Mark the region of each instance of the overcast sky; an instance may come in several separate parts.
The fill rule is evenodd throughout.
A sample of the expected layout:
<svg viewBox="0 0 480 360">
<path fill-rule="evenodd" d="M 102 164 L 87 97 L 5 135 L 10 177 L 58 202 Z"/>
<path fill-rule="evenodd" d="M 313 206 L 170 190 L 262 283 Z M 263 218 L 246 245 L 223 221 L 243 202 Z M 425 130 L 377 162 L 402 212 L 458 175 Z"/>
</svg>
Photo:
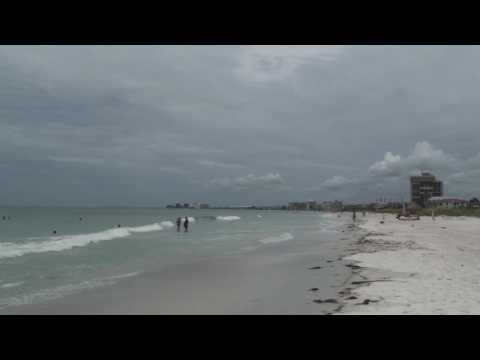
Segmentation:
<svg viewBox="0 0 480 360">
<path fill-rule="evenodd" d="M 296 200 L 316 200 L 373 201 L 380 197 L 399 200 L 408 197 L 408 176 L 422 169 L 431 171 L 445 181 L 446 196 L 480 196 L 480 46 L 417 46 L 0 46 L 0 205 L 110 205 L 155 206 L 178 202 L 208 202 L 214 204 L 281 204 Z"/>
</svg>

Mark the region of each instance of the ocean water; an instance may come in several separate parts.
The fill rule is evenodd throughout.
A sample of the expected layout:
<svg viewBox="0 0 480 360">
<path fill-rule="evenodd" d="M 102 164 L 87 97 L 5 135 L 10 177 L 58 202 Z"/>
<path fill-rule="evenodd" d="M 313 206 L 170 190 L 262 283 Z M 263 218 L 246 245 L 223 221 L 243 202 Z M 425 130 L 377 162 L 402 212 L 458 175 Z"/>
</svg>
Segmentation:
<svg viewBox="0 0 480 360">
<path fill-rule="evenodd" d="M 132 277 L 148 271 L 204 258 L 254 252 L 265 248 L 298 241 L 313 241 L 334 236 L 330 233 L 340 225 L 337 218 L 328 214 L 309 212 L 234 210 L 138 208 L 0 208 L 0 310 L 7 307 L 45 301 L 96 287 L 109 285 L 127 277 Z M 189 232 L 178 232 L 174 223 L 178 216 L 191 219 Z"/>
</svg>

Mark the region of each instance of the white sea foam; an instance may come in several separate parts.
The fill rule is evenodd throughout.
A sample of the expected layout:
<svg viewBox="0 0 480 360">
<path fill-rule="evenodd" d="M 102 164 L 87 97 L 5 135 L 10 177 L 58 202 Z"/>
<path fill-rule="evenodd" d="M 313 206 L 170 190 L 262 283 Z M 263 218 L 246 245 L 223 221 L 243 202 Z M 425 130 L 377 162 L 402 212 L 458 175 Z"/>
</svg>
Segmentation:
<svg viewBox="0 0 480 360">
<path fill-rule="evenodd" d="M 141 233 L 164 230 L 160 224 L 157 223 L 138 227 L 133 227 L 115 228 L 95 233 L 74 235 L 70 235 L 50 237 L 42 241 L 31 241 L 23 243 L 12 243 L 10 242 L 0 243 L 0 258 L 8 258 L 20 256 L 27 254 L 69 250 L 75 247 L 83 247 L 91 243 L 128 237 L 133 233 Z"/>
<path fill-rule="evenodd" d="M 143 226 L 135 227 L 126 227 L 127 231 L 135 233 L 139 232 L 140 233 L 146 232 L 159 231 L 163 230 L 163 228 L 160 224 L 156 223 L 152 224 Z"/>
<path fill-rule="evenodd" d="M 75 284 L 70 284 L 48 289 L 44 289 L 27 295 L 8 298 L 0 300 L 0 309 L 11 306 L 16 306 L 56 299 L 68 295 L 84 290 L 91 289 L 102 286 L 113 285 L 119 280 L 139 275 L 142 272 L 134 272 L 108 277 L 94 279 Z"/>
<path fill-rule="evenodd" d="M 1 288 L 11 288 L 19 286 L 25 282 L 21 281 L 20 282 L 8 283 L 2 284 L 0 287 Z"/>
<path fill-rule="evenodd" d="M 293 235 L 292 234 L 287 232 L 288 233 L 284 233 L 278 236 L 261 239 L 258 241 L 264 244 L 278 243 L 288 241 L 294 239 Z"/>
<path fill-rule="evenodd" d="M 174 223 L 171 221 L 163 221 L 159 224 L 163 227 L 166 228 L 174 227 Z"/>
<path fill-rule="evenodd" d="M 196 221 L 194 217 L 188 217 L 189 222 L 195 222 Z"/>
<path fill-rule="evenodd" d="M 238 220 L 242 219 L 238 216 L 217 216 L 216 219 L 222 221 L 232 221 Z"/>
</svg>

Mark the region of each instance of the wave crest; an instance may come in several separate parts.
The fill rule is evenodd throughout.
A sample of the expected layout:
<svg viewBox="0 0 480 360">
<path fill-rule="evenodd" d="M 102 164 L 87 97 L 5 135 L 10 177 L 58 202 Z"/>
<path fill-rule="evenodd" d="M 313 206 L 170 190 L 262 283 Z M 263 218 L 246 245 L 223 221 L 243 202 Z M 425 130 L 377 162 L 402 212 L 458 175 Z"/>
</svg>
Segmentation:
<svg viewBox="0 0 480 360">
<path fill-rule="evenodd" d="M 232 221 L 238 220 L 242 219 L 238 216 L 217 216 L 216 219 L 222 221 Z"/>
<path fill-rule="evenodd" d="M 91 243 L 128 237 L 133 233 L 142 233 L 156 231 L 161 231 L 164 227 L 157 223 L 136 227 L 115 228 L 95 233 L 50 237 L 46 240 L 42 241 L 32 241 L 24 243 L 9 243 L 11 242 L 0 243 L 0 258 L 8 258 L 26 255 L 27 254 L 69 250 L 75 247 L 81 247 L 89 245 Z"/>
<path fill-rule="evenodd" d="M 259 240 L 262 244 L 267 244 L 283 242 L 288 241 L 294 239 L 293 235 L 292 234 L 287 232 L 275 237 L 270 237 Z"/>
</svg>

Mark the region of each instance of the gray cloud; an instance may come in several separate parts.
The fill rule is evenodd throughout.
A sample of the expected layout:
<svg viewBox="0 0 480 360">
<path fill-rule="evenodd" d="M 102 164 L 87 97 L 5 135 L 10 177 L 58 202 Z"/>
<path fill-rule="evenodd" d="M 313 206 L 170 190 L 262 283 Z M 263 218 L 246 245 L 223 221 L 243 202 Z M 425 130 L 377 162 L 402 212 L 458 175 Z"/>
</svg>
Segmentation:
<svg viewBox="0 0 480 360">
<path fill-rule="evenodd" d="M 269 82 L 282 81 L 291 78 L 300 67 L 309 63 L 332 61 L 341 53 L 342 46 L 310 46 L 288 45 L 271 45 L 269 46 L 252 46 L 244 48 L 238 60 L 238 67 L 236 70 L 237 75 L 243 79 L 256 82 Z"/>
<path fill-rule="evenodd" d="M 0 176 L 6 190 L 2 201 L 10 204 L 160 205 L 178 201 L 207 201 L 213 203 L 281 203 L 303 199 L 359 201 L 391 196 L 403 197 L 408 194 L 407 175 L 420 169 L 430 169 L 445 180 L 447 193 L 479 196 L 477 183 L 480 160 L 478 111 L 480 74 L 477 70 L 480 59 L 480 46 L 281 46 L 0 46 Z M 275 183 L 278 174 L 284 183 Z"/>
<path fill-rule="evenodd" d="M 285 185 L 285 180 L 280 174 L 276 173 L 269 173 L 265 175 L 258 176 L 251 174 L 234 178 L 230 178 L 212 179 L 208 185 L 222 188 L 236 190 L 240 191 L 253 190 L 255 191 L 260 190 L 271 191 L 286 190 L 290 188 Z"/>
<path fill-rule="evenodd" d="M 232 163 L 225 163 L 216 161 L 208 160 L 200 160 L 196 162 L 202 166 L 215 168 L 228 169 L 244 169 L 245 167 L 244 165 Z"/>
<path fill-rule="evenodd" d="M 455 169 L 459 162 L 452 156 L 443 152 L 441 149 L 435 149 L 431 144 L 425 141 L 416 144 L 411 154 L 406 157 L 402 157 L 401 155 L 395 155 L 390 152 L 386 153 L 383 160 L 375 163 L 368 168 L 371 174 L 378 176 L 399 176 L 412 174 L 424 170 L 435 170 L 442 171 Z"/>
<path fill-rule="evenodd" d="M 320 186 L 326 188 L 324 189 L 333 190 L 338 190 L 349 184 L 354 184 L 356 181 L 353 179 L 349 179 L 343 176 L 340 176 L 336 175 L 324 181 Z"/>
<path fill-rule="evenodd" d="M 58 162 L 73 163 L 77 164 L 77 163 L 81 164 L 94 165 L 100 165 L 105 163 L 104 159 L 89 158 L 85 158 L 58 156 L 49 156 L 48 158 L 53 161 Z"/>
</svg>

